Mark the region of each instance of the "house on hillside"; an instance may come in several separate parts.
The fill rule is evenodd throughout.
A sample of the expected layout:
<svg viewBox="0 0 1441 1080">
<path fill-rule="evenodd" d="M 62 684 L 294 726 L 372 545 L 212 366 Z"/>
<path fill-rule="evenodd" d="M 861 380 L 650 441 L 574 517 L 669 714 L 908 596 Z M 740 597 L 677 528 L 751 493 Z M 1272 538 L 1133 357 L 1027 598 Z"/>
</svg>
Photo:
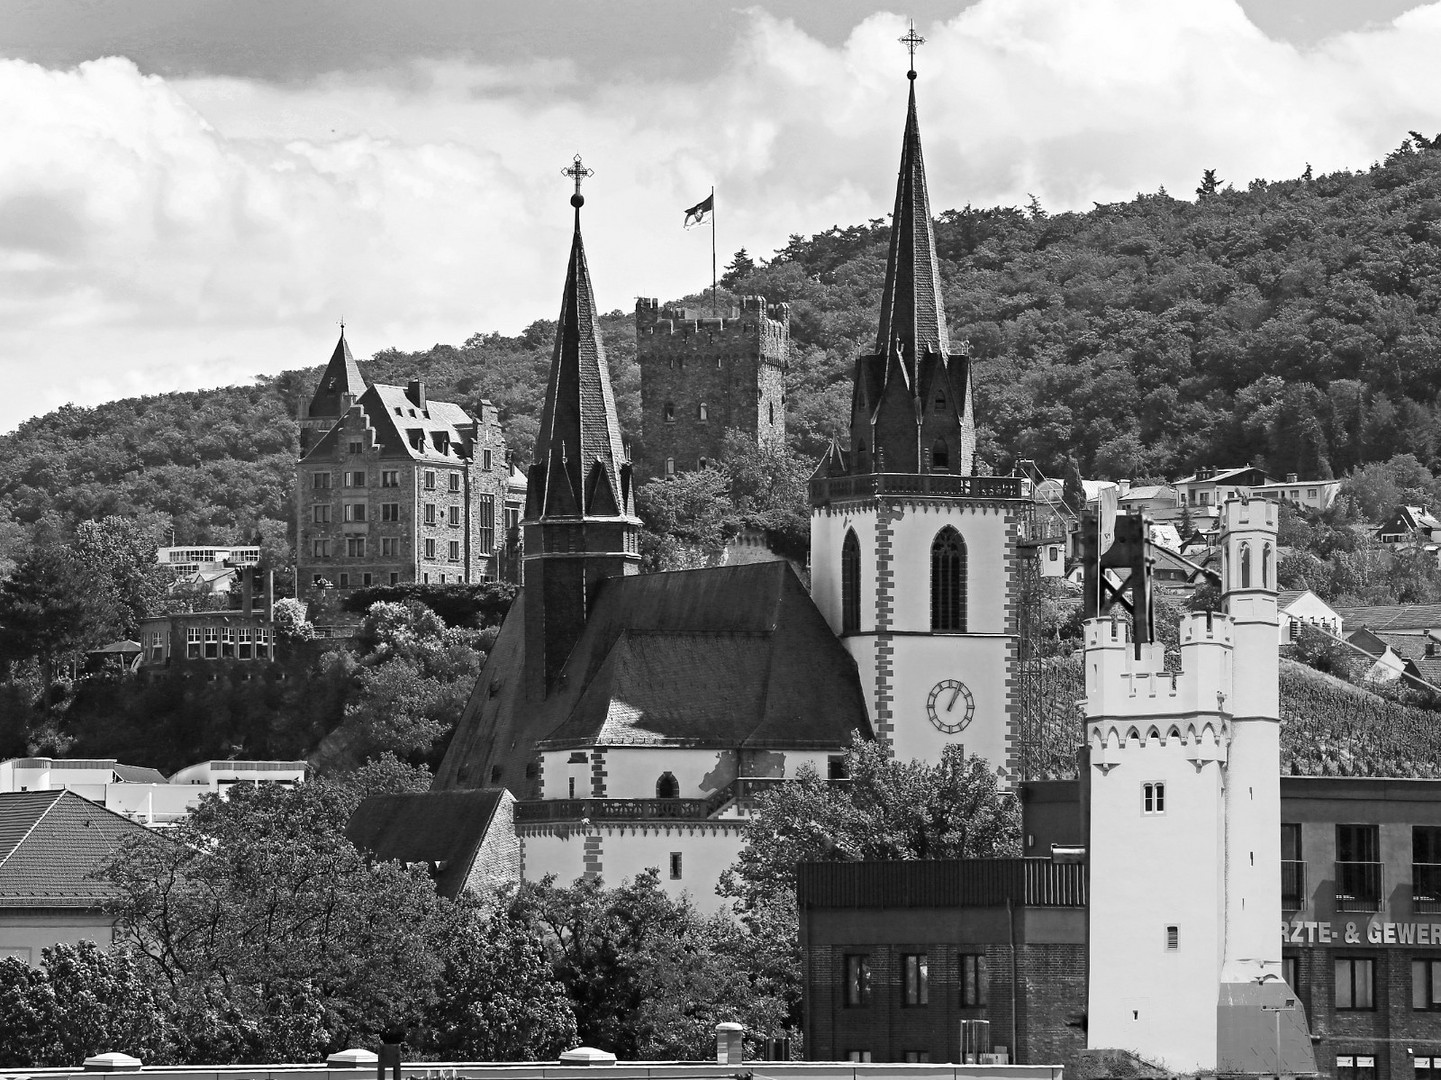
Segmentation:
<svg viewBox="0 0 1441 1080">
<path fill-rule="evenodd" d="M 1373 662 L 1361 676 L 1366 681 L 1388 683 L 1407 677 L 1419 680 L 1423 678 L 1414 663 L 1400 653 L 1383 637 L 1362 626 L 1346 636 L 1346 643 L 1373 658 Z"/>
<path fill-rule="evenodd" d="M 1218 513 L 1219 506 L 1227 500 L 1258 487 L 1275 483 L 1274 479 L 1260 469 L 1247 465 L 1239 468 L 1221 469 L 1210 466 L 1198 469 L 1193 475 L 1177 480 L 1174 485 L 1178 506 L 1185 506 L 1193 516 L 1211 517 Z"/>
<path fill-rule="evenodd" d="M 0 957 L 15 957 L 32 966 L 38 965 L 43 949 L 61 942 L 73 944 L 89 939 L 104 947 L 112 942 L 115 917 L 108 907 L 118 898 L 118 888 L 98 876 L 102 868 L 128 840 L 152 835 L 146 828 L 67 789 L 0 793 Z"/>
<path fill-rule="evenodd" d="M 1409 547 L 1441 542 L 1441 521 L 1423 507 L 1403 505 L 1398 507 L 1383 525 L 1378 528 L 1375 534 L 1377 539 L 1384 544 Z"/>
<path fill-rule="evenodd" d="M 1337 612 L 1309 590 L 1290 590 L 1278 592 L 1277 605 L 1279 628 L 1279 642 L 1284 645 L 1296 641 L 1303 626 L 1311 626 L 1323 631 L 1333 637 L 1341 638 L 1343 625 L 1341 617 Z"/>
<path fill-rule="evenodd" d="M 1288 473 L 1284 481 L 1258 485 L 1252 488 L 1252 495 L 1276 501 L 1282 501 L 1313 510 L 1328 510 L 1339 493 L 1340 481 L 1332 479 L 1324 480 L 1300 480 L 1297 473 Z"/>
<path fill-rule="evenodd" d="M 1179 506 L 1177 490 L 1174 486 L 1166 484 L 1129 486 L 1128 482 L 1122 482 L 1118 501 L 1119 509 L 1123 512 L 1138 511 L 1154 517 L 1169 520 L 1173 513 Z"/>
</svg>

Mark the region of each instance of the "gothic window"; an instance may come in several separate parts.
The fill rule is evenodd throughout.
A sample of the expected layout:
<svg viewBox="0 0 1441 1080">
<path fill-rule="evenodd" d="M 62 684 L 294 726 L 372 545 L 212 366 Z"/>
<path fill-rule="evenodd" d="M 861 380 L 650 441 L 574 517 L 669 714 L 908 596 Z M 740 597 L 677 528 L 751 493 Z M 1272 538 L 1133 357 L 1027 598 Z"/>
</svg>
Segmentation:
<svg viewBox="0 0 1441 1080">
<path fill-rule="evenodd" d="M 1249 588 L 1251 583 L 1250 547 L 1248 543 L 1241 543 L 1238 549 L 1239 572 L 1240 578 L 1240 588 Z"/>
<path fill-rule="evenodd" d="M 931 627 L 933 631 L 966 632 L 966 598 L 967 558 L 965 545 L 961 536 L 954 528 L 947 526 L 938 533 L 931 547 Z"/>
<path fill-rule="evenodd" d="M 1271 570 L 1272 550 L 1271 545 L 1265 544 L 1262 549 L 1261 572 L 1261 588 L 1271 588 Z"/>
<path fill-rule="evenodd" d="M 675 420 L 675 406 L 673 402 L 667 401 L 664 406 L 664 421 L 672 424 Z"/>
<path fill-rule="evenodd" d="M 658 779 L 656 787 L 656 798 L 661 799 L 679 799 L 679 783 L 672 773 L 667 771 Z"/>
<path fill-rule="evenodd" d="M 842 592 L 842 633 L 854 633 L 860 630 L 860 549 L 858 540 L 853 530 L 848 530 L 843 543 L 841 562 Z"/>
<path fill-rule="evenodd" d="M 698 404 L 697 415 L 698 422 L 708 422 L 708 406 L 704 401 Z"/>
<path fill-rule="evenodd" d="M 937 439 L 932 450 L 932 467 L 941 470 L 949 470 L 949 450 L 945 439 Z"/>
</svg>

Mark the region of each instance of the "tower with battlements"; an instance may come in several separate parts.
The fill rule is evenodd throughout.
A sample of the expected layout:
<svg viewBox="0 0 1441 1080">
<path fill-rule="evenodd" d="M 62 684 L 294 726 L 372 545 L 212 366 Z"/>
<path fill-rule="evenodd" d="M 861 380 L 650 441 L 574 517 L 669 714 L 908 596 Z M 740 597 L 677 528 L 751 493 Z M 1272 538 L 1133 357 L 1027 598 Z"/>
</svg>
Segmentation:
<svg viewBox="0 0 1441 1080">
<path fill-rule="evenodd" d="M 1222 509 L 1223 611 L 1189 613 L 1181 623 L 1179 667 L 1166 665 L 1164 644 L 1132 641 L 1128 621 L 1102 616 L 1085 623 L 1085 718 L 1088 761 L 1090 894 L 1088 1043 L 1093 1048 L 1130 1050 L 1177 1072 L 1288 1074 L 1316 1072 L 1305 1017 L 1281 971 L 1278 653 L 1275 590 L 1276 504 L 1263 500 L 1232 500 Z"/>
<path fill-rule="evenodd" d="M 761 444 L 785 444 L 785 377 L 789 350 L 789 304 L 767 302 L 764 297 L 748 296 L 718 317 L 693 309 L 660 306 L 655 298 L 639 298 L 636 309 L 637 357 L 641 372 L 642 430 L 635 454 L 638 482 L 701 468 L 720 457 L 726 430 L 736 429 Z"/>
</svg>

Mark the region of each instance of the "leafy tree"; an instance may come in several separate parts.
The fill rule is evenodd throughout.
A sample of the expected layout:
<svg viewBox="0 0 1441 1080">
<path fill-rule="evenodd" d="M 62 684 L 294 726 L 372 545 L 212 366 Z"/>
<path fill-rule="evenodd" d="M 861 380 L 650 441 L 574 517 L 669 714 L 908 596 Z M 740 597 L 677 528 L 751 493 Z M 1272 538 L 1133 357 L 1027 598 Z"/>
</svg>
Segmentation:
<svg viewBox="0 0 1441 1080">
<path fill-rule="evenodd" d="M 736 290 L 747 277 L 756 271 L 757 265 L 745 248 L 741 248 L 733 257 L 731 262 L 725 266 L 724 271 L 720 279 L 720 284 L 729 290 Z"/>
<path fill-rule="evenodd" d="M 1201 182 L 1196 191 L 1197 198 L 1207 198 L 1213 196 L 1219 192 L 1224 181 L 1218 179 L 1215 169 L 1204 169 Z"/>
<path fill-rule="evenodd" d="M 108 631 L 115 636 L 131 638 L 137 635 L 140 619 L 156 612 L 163 597 L 168 579 L 165 571 L 157 562 L 158 530 L 131 519 L 109 516 L 97 521 L 82 521 L 77 526 L 69 549 L 85 576 L 89 587 L 100 592 L 113 610 L 115 623 Z"/>
<path fill-rule="evenodd" d="M 713 463 L 706 468 L 644 483 L 637 491 L 637 509 L 646 530 L 641 539 L 642 565 L 649 571 L 687 568 L 702 565 L 717 556 L 738 529 L 740 523 L 730 499 L 731 473 L 723 463 Z"/>
<path fill-rule="evenodd" d="M 43 693 L 48 694 L 58 663 L 76 659 L 82 650 L 98 642 L 118 618 L 113 596 L 89 582 L 84 564 L 66 547 L 46 544 L 31 549 L 8 578 L 0 583 L 0 658 L 13 664 L 33 657 L 41 664 Z"/>
</svg>

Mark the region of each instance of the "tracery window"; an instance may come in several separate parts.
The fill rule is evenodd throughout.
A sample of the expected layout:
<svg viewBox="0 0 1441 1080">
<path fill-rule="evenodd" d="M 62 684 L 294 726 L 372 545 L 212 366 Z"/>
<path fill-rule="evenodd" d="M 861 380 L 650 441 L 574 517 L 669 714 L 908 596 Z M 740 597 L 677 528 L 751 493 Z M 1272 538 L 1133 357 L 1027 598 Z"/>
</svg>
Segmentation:
<svg viewBox="0 0 1441 1080">
<path fill-rule="evenodd" d="M 966 632 L 966 618 L 967 553 L 962 537 L 953 527 L 947 526 L 938 533 L 931 547 L 931 627 L 933 631 L 954 632 Z"/>
<path fill-rule="evenodd" d="M 658 779 L 656 787 L 656 798 L 661 799 L 679 799 L 679 785 L 677 780 L 671 772 L 667 771 Z"/>
<path fill-rule="evenodd" d="M 841 563 L 842 589 L 842 633 L 857 633 L 860 628 L 860 549 L 858 540 L 854 530 L 848 530 L 843 543 Z"/>
</svg>

